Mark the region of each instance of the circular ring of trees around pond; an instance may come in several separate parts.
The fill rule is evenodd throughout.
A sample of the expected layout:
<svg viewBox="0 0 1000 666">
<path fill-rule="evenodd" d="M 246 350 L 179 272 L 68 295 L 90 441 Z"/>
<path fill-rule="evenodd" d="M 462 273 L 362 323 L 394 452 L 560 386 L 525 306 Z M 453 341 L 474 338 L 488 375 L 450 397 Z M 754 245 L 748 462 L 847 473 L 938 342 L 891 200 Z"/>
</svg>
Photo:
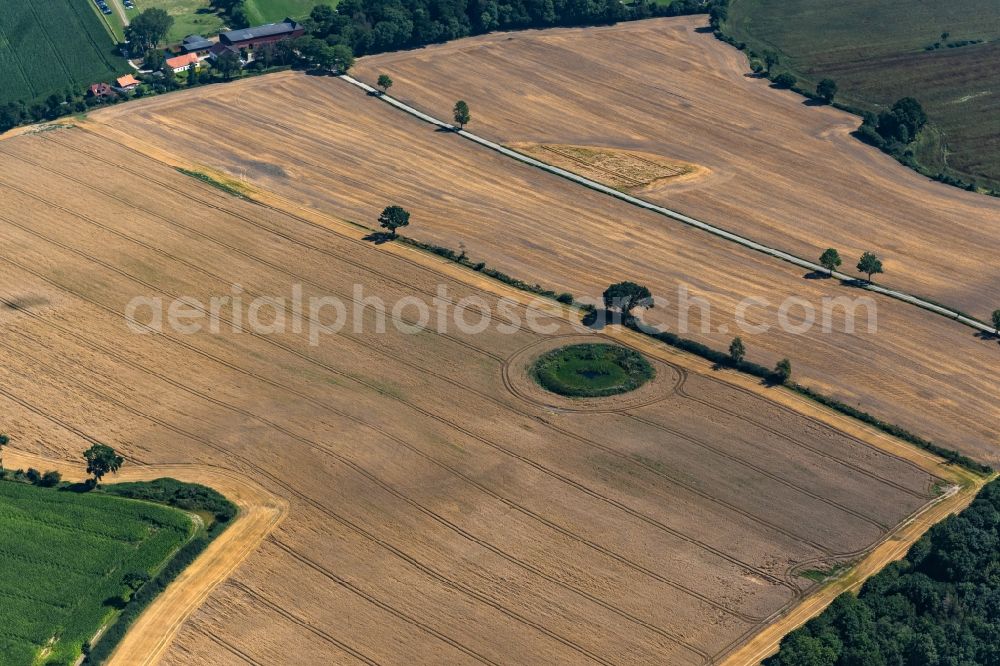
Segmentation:
<svg viewBox="0 0 1000 666">
<path fill-rule="evenodd" d="M 535 361 L 530 372 L 540 386 L 556 394 L 572 397 L 605 397 L 634 391 L 653 378 L 656 373 L 651 364 L 639 353 L 631 349 L 617 345 L 600 343 L 568 345 L 546 352 Z"/>
</svg>

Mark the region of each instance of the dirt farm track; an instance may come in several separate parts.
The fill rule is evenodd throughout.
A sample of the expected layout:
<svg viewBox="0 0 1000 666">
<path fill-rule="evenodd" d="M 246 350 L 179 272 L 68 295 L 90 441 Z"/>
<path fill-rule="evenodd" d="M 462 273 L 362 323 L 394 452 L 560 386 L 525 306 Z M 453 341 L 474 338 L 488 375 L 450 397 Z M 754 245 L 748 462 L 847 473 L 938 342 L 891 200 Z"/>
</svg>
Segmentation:
<svg viewBox="0 0 1000 666">
<path fill-rule="evenodd" d="M 493 303 L 497 296 L 470 287 L 407 249 L 374 247 L 349 225 L 292 216 L 226 195 L 149 158 L 75 128 L 4 140 L 0 176 L 5 192 L 0 218 L 3 264 L 0 353 L 7 374 L 0 396 L 10 433 L 22 448 L 71 459 L 94 438 L 112 442 L 134 463 L 180 462 L 222 466 L 258 482 L 289 502 L 288 518 L 182 628 L 163 663 L 353 663 L 472 663 L 707 663 L 803 594 L 811 583 L 794 572 L 853 558 L 930 500 L 935 474 L 744 389 L 663 360 L 659 399 L 596 414 L 552 409 L 505 389 L 508 361 L 578 330 L 556 313 L 551 334 L 445 333 L 359 335 L 346 331 L 311 348 L 304 334 L 257 335 L 225 325 L 218 334 L 134 334 L 123 323 L 123 307 L 131 297 L 183 294 L 205 301 L 239 283 L 247 294 L 280 294 L 299 281 L 306 297 L 320 293 L 350 297 L 353 283 L 387 300 L 446 286 L 452 299 L 475 293 Z M 24 169 L 18 155 L 49 155 L 55 167 Z M 357 314 L 370 328 L 376 324 L 372 307 Z"/>
</svg>

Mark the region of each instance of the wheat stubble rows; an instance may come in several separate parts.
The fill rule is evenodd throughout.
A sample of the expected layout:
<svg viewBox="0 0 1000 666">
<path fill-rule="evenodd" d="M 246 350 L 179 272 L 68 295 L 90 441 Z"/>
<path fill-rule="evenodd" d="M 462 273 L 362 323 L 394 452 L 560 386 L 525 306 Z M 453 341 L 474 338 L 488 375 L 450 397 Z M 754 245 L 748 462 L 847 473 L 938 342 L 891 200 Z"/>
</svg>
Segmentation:
<svg viewBox="0 0 1000 666">
<path fill-rule="evenodd" d="M 16 439 L 47 453 L 74 456 L 89 438 L 112 442 L 137 461 L 217 464 L 248 475 L 290 501 L 290 515 L 271 539 L 187 624 L 167 654 L 167 663 L 205 663 L 236 659 L 265 664 L 286 659 L 398 664 L 417 654 L 424 662 L 703 663 L 797 598 L 809 582 L 790 573 L 796 565 L 852 557 L 926 502 L 933 477 L 862 443 L 713 379 L 690 373 L 682 387 L 654 404 L 613 414 L 553 413 L 517 398 L 502 385 L 503 363 L 544 336 L 524 331 L 512 335 L 427 332 L 415 335 L 342 332 L 311 348 L 304 334 L 256 335 L 227 321 L 219 334 L 135 334 L 124 325 L 124 305 L 135 295 L 208 299 L 240 285 L 245 295 L 284 295 L 297 282 L 306 294 L 338 295 L 352 305 L 354 283 L 389 301 L 413 293 L 429 299 L 443 282 L 454 300 L 473 292 L 463 284 L 340 232 L 226 196 L 118 145 L 74 129 L 7 140 L 0 147 L 0 253 L 3 257 L 0 350 L 7 372 L 0 398 Z M 374 330 L 375 310 L 360 307 L 360 318 Z M 574 331 L 563 320 L 551 319 L 560 334 Z"/>
<path fill-rule="evenodd" d="M 662 301 L 651 319 L 677 328 L 679 284 L 713 306 L 704 331 L 695 307 L 688 335 L 722 349 L 733 338 L 735 306 L 745 298 L 767 299 L 769 306 L 751 309 L 752 324 L 773 324 L 767 334 L 745 333 L 753 359 L 768 365 L 788 355 L 801 382 L 944 444 L 988 461 L 997 460 L 995 381 L 980 369 L 994 365 L 1000 346 L 966 329 L 902 303 L 878 298 L 878 330 L 844 333 L 841 312 L 834 312 L 834 332 L 797 335 L 774 329 L 778 305 L 792 295 L 819 305 L 823 299 L 859 294 L 826 280 L 805 280 L 801 271 L 522 165 L 407 117 L 336 79 L 288 73 L 192 93 L 185 92 L 95 114 L 87 129 L 146 154 L 169 153 L 192 165 L 221 172 L 306 207 L 370 225 L 387 202 L 401 203 L 414 213 L 410 235 L 454 248 L 511 274 L 555 289 L 595 296 L 614 278 L 645 282 Z M 995 305 L 997 282 L 990 263 L 996 248 L 991 231 L 1000 221 L 996 201 L 930 183 L 845 135 L 853 119 L 835 111 L 811 108 L 742 75 L 740 58 L 684 20 L 642 22 L 591 31 L 572 30 L 490 36 L 427 49 L 360 60 L 359 78 L 385 69 L 396 78 L 393 95 L 442 117 L 456 94 L 473 102 L 473 130 L 492 140 L 612 146 L 702 166 L 709 172 L 693 180 L 642 190 L 643 197 L 805 257 L 834 244 L 850 260 L 862 249 L 878 249 L 887 259 L 885 282 L 985 317 Z M 549 63 L 543 81 L 525 79 L 524 57 Z M 101 140 L 88 149 L 99 155 Z"/>
</svg>

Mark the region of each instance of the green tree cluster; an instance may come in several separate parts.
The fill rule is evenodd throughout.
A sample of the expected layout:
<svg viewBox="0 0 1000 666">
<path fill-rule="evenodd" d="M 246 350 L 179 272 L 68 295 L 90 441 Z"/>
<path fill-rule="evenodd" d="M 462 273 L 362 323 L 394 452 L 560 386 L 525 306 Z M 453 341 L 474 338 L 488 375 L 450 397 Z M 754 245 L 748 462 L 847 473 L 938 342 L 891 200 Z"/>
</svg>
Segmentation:
<svg viewBox="0 0 1000 666">
<path fill-rule="evenodd" d="M 647 18 L 651 16 L 708 13 L 722 2 L 699 0 L 677 0 L 671 4 L 644 0 L 627 3 L 616 0 L 483 0 L 474 3 L 461 0 L 341 0 L 334 8 L 327 5 L 317 5 L 310 14 L 311 36 L 331 44 L 345 44 L 354 54 L 362 55 L 416 47 L 492 31 L 550 27 L 610 24 L 620 21 Z M 239 2 L 243 0 L 215 0 L 215 4 Z M 722 16 L 717 9 L 716 18 Z"/>
<path fill-rule="evenodd" d="M 908 145 L 915 139 L 922 128 L 926 125 L 928 118 L 925 111 L 917 100 L 911 97 L 898 100 L 891 108 L 878 114 L 866 113 L 858 134 L 861 139 L 896 156 L 902 155 Z"/>
</svg>

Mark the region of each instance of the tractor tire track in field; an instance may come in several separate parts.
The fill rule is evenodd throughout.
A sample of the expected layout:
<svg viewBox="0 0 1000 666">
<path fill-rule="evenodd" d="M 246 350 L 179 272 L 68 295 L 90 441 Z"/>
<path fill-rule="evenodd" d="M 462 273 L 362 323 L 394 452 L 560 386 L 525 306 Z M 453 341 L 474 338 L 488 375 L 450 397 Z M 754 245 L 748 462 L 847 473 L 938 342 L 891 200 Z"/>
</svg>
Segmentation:
<svg viewBox="0 0 1000 666">
<path fill-rule="evenodd" d="M 747 416 L 721 406 L 716 409 L 736 418 L 750 423 L 757 427 L 805 449 L 818 456 L 839 464 L 870 478 L 919 499 L 928 499 L 929 495 L 918 492 L 896 483 L 890 478 L 880 476 L 863 468 L 854 465 L 825 451 L 808 445 Z M 781 411 L 802 417 L 823 428 L 840 434 L 841 432 L 817 419 L 793 410 L 777 403 L 773 403 Z M 678 388 L 678 394 L 684 398 L 707 406 L 715 404 L 703 399 L 695 397 L 685 392 L 682 388 Z M 846 435 L 853 441 L 881 454 L 886 455 L 885 451 L 858 438 Z M 913 469 L 926 473 L 927 471 L 911 461 L 893 456 Z M 756 397 L 756 394 L 741 387 L 726 384 L 736 390 L 749 396 Z"/>
<path fill-rule="evenodd" d="M 87 22 L 80 13 L 79 3 L 73 2 L 69 2 L 72 10 L 79 20 L 78 25 L 82 27 L 88 40 L 93 48 L 94 52 L 98 54 L 101 60 L 105 65 L 109 73 L 114 73 L 116 69 L 108 58 L 106 52 L 106 47 L 101 47 L 98 43 L 93 34 L 87 26 Z M 126 26 L 129 24 L 128 18 L 122 13 L 123 25 Z M 120 0 L 115 0 L 116 8 Z M 87 8 L 91 10 L 94 8 Z"/>
<path fill-rule="evenodd" d="M 450 579 L 432 567 L 423 563 L 347 518 L 337 513 L 322 503 L 301 492 L 245 457 L 211 441 L 125 404 L 77 380 L 64 377 L 67 381 L 75 384 L 104 401 L 124 411 L 198 443 L 222 454 L 228 459 L 238 461 L 247 467 L 246 472 L 268 480 L 273 486 L 281 488 L 291 495 L 357 535 L 381 547 L 436 581 L 500 612 L 513 620 L 529 627 L 598 663 L 614 666 L 571 640 L 564 637 L 504 606 L 499 602 L 467 585 Z M 52 416 L 11 393 L 0 385 L 0 393 L 27 407 L 32 411 L 61 426 L 65 424 L 64 420 Z M 77 429 L 67 424 L 69 431 L 77 433 Z M 87 441 L 94 439 L 87 435 Z"/>
<path fill-rule="evenodd" d="M 380 664 L 361 652 L 317 627 L 312 623 L 294 614 L 275 603 L 270 599 L 241 582 L 233 581 L 229 584 L 300 628 L 318 637 L 327 643 L 334 646 L 358 660 L 370 666 L 380 666 Z"/>
<path fill-rule="evenodd" d="M 24 66 L 17 54 L 12 48 L 8 50 L 10 58 L 14 62 L 21 77 L 30 92 L 32 97 L 35 98 L 39 96 L 39 93 L 25 71 Z M 0 28 L 0 42 L 8 45 L 12 43 L 4 31 Z"/>
<path fill-rule="evenodd" d="M 991 334 L 996 331 L 992 326 L 949 309 L 904 292 L 883 287 L 873 283 L 860 283 L 855 277 L 837 271 L 831 272 L 821 265 L 775 248 L 757 242 L 734 233 L 620 191 L 566 170 L 548 164 L 442 121 L 413 107 L 380 92 L 368 85 L 345 74 L 340 79 L 363 90 L 383 102 L 428 123 L 457 134 L 468 140 L 525 164 L 542 170 L 617 199 L 701 230 L 728 241 L 805 269 L 823 274 L 830 273 L 831 277 L 835 278 L 871 292 L 890 297 L 958 322 L 979 331 Z"/>
<path fill-rule="evenodd" d="M 788 583 L 711 545 L 687 535 L 619 501 L 600 493 L 562 473 L 477 434 L 458 424 L 391 393 L 376 385 L 345 373 L 332 366 L 271 338 L 235 324 L 232 320 L 219 317 L 221 321 L 253 338 L 260 340 L 310 364 L 350 381 L 366 387 L 387 398 L 405 405 L 418 413 L 452 428 L 485 445 L 508 455 L 567 485 L 571 486 L 601 502 L 608 504 L 664 532 L 693 544 L 737 566 L 753 572 L 766 580 L 787 587 Z M 179 296 L 133 276 L 122 270 L 74 248 L 50 239 L 9 220 L 3 219 L 8 223 L 56 246 L 64 249 L 121 276 L 145 287 L 153 293 L 160 293 L 173 298 Z M 9 263 L 77 297 L 82 295 L 8 257 Z M 392 357 L 395 362 L 410 366 L 470 392 L 474 390 L 444 376 L 408 363 L 397 357 Z M 589 442 L 618 456 L 625 456 L 609 447 Z M 586 439 L 567 431 L 566 435 L 588 444 Z M 389 353 L 370 347 L 372 351 L 385 355 Z M 513 410 L 510 406 L 498 400 L 500 406 Z M 479 393 L 485 398 L 496 402 L 494 397 Z M 124 318 L 124 313 L 114 313 Z M 802 544 L 807 542 L 797 537 Z M 632 464 L 640 464 L 632 459 Z"/>
<path fill-rule="evenodd" d="M 650 472 L 701 495 L 706 499 L 714 503 L 720 504 L 729 509 L 798 541 L 803 541 L 800 537 L 777 526 L 765 520 L 748 513 L 741 509 L 724 501 L 707 495 L 695 487 L 666 474 L 652 466 L 643 463 L 623 454 L 616 450 L 604 446 L 571 432 L 557 427 L 547 422 L 543 422 L 548 427 L 593 447 L 597 447 L 606 452 L 645 468 Z M 205 270 L 200 267 L 178 258 L 148 244 L 134 239 L 113 229 L 107 227 L 88 218 L 14 186 L 9 187 L 42 202 L 55 207 L 128 240 L 189 266 L 193 269 L 223 282 L 227 281 Z M 429 374 L 452 384 L 466 391 L 475 393 L 481 397 L 505 409 L 511 409 L 510 406 L 492 396 L 455 382 L 449 378 L 413 364 L 393 358 L 398 362 L 402 362 L 422 373 Z M 809 491 L 786 480 L 784 484 L 801 492 L 833 506 L 845 512 L 859 517 L 883 529 L 888 529 L 883 525 L 877 523 L 866 517 L 861 516 L 847 507 L 837 504 L 832 500 L 819 498 Z M 199 233 L 199 235 L 234 250 L 247 257 L 277 269 L 287 274 L 302 280 L 319 288 L 323 287 L 305 277 L 297 276 L 251 254 L 226 245 L 207 235 Z M 497 360 L 503 360 L 498 356 L 445 333 L 437 333 L 444 337 L 454 341 L 467 348 Z M 366 344 L 362 340 L 346 334 L 339 333 L 344 337 L 364 346 L 377 353 L 389 356 L 386 352 L 378 348 Z M 896 485 L 889 481 L 875 476 L 861 468 L 853 467 L 847 462 L 839 461 L 860 473 L 867 474 L 871 477 L 891 485 Z M 806 542 L 811 546 L 832 555 L 829 550 L 818 544 Z M 756 471 L 760 470 L 737 459 L 732 458 L 733 461 Z M 781 434 L 781 436 L 796 445 L 803 446 L 798 441 Z M 358 303 L 355 299 L 345 294 L 340 294 L 346 299 Z M 170 225 L 174 223 L 157 215 Z M 778 434 L 775 430 L 768 431 Z M 907 492 L 913 492 L 903 489 Z"/>
<path fill-rule="evenodd" d="M 473 478 L 429 455 L 381 427 L 339 410 L 309 395 L 281 385 L 276 385 L 315 407 L 373 431 L 452 475 L 509 507 L 562 535 L 610 558 L 639 573 L 643 574 L 730 615 L 749 622 L 761 621 L 763 617 L 747 615 L 729 608 L 706 596 L 669 579 L 635 562 L 552 521 L 481 484 Z M 115 351 L 86 339 L 70 330 L 34 313 L 23 311 L 27 316 L 74 339 L 77 343 L 107 356 L 122 364 L 159 379 L 175 387 L 212 403 L 232 409 L 230 405 L 193 389 L 163 374 L 149 369 L 128 359 Z M 256 416 L 237 408 L 239 413 L 255 418 Z M 10 306 L 12 302 L 0 297 L 0 302 Z"/>
<path fill-rule="evenodd" d="M 474 433 L 462 426 L 391 393 L 376 385 L 345 373 L 287 345 L 241 326 L 237 327 L 233 321 L 219 317 L 221 321 L 230 324 L 233 328 L 347 380 L 360 384 L 392 400 L 399 402 L 424 415 L 531 466 L 545 474 L 572 486 L 602 502 L 609 503 L 649 524 L 711 552 L 736 565 L 752 571 L 768 581 L 785 584 L 779 579 L 716 548 L 682 533 L 618 501 L 606 496 L 565 475 Z M 175 298 L 180 296 L 133 276 L 125 271 L 73 247 L 47 237 L 7 218 L 0 218 L 7 223 L 51 244 L 70 252 L 151 290 Z M 423 368 L 394 356 L 376 346 L 370 346 L 351 336 L 341 333 L 340 335 L 392 360 L 442 380 L 466 391 L 473 392 L 505 409 L 514 411 L 511 406 L 491 396 L 457 382 L 448 377 Z M 584 443 L 594 446 L 637 465 L 642 464 L 609 447 L 596 443 L 573 433 L 551 426 L 555 430 Z M 9 260 L 12 264 L 79 297 L 81 295 L 13 260 Z M 756 518 L 740 509 L 732 509 L 758 522 L 766 524 L 765 520 Z M 86 218 L 67 209 L 57 206 L 68 213 L 86 221 Z M 804 543 L 809 543 L 790 533 L 785 535 Z M 649 467 L 651 472 L 668 478 L 653 467 Z M 808 544 L 822 551 L 827 550 L 815 544 Z M 780 533 L 783 528 L 774 527 Z M 712 500 L 721 504 L 723 500 Z M 123 318 L 124 314 L 114 313 Z"/>
<path fill-rule="evenodd" d="M 406 623 L 419 628 L 429 634 L 435 636 L 481 663 L 499 666 L 501 665 L 457 641 L 439 632 L 420 620 L 393 607 L 308 557 L 272 535 L 269 542 L 300 563 L 354 594 L 366 600 L 396 617 Z"/>
<path fill-rule="evenodd" d="M 808 540 L 765 519 L 752 514 L 737 506 L 715 497 L 690 484 L 610 447 L 542 421 L 546 427 L 643 468 L 649 472 L 680 486 L 712 503 L 717 504 L 794 540 L 808 545 L 827 554 L 834 555 L 828 548 Z M 365 343 L 363 339 L 341 332 L 337 334 L 370 350 L 416 370 L 421 373 L 435 377 L 467 392 L 473 393 L 503 409 L 515 411 L 510 405 L 492 396 L 462 384 L 448 377 L 394 356 L 379 347 Z M 226 280 L 198 266 L 94 221 L 87 217 L 12 185 L 6 184 L 10 188 L 108 231 L 116 235 L 188 266 L 192 269 L 222 282 Z M 456 342 L 462 346 L 496 360 L 503 361 L 501 357 L 445 333 L 434 331 L 439 335 Z M 6 218 L 0 218 L 12 225 L 43 240 L 54 243 L 67 250 L 79 254 L 75 249 L 52 240 Z M 853 515 L 853 510 L 824 498 L 824 502 Z M 785 485 L 811 496 L 810 492 L 786 480 Z M 86 254 L 87 258 L 109 268 L 109 266 Z M 345 299 L 358 303 L 354 298 L 341 293 Z M 305 278 L 300 278 L 322 289 L 322 286 Z M 245 256 L 256 259 L 251 253 L 240 252 Z M 250 290 L 246 290 L 247 295 L 256 295 Z M 744 464 L 735 459 L 738 464 Z"/>
<path fill-rule="evenodd" d="M 294 243 L 320 252 L 399 285 L 411 288 L 409 284 L 393 279 L 389 276 L 373 272 L 370 268 L 338 253 L 301 241 L 295 237 L 277 231 L 254 221 L 223 206 L 216 205 L 195 197 L 188 197 L 223 213 Z M 370 247 L 367 243 L 357 240 L 288 211 L 255 201 L 254 203 L 287 216 L 307 226 L 331 234 L 344 241 L 362 247 Z M 897 487 L 890 479 L 878 477 L 851 463 L 819 449 L 810 448 L 784 434 L 775 433 L 796 445 L 804 447 L 813 452 L 881 482 Z M 127 173 L 131 173 L 128 169 L 98 155 L 64 143 L 55 139 L 50 135 L 42 135 L 45 140 L 86 155 L 92 159 L 112 166 Z M 393 258 L 451 283 L 465 286 L 461 281 L 420 263 L 395 254 Z M 825 430 L 842 434 L 861 446 L 885 455 L 883 450 L 854 436 L 844 433 L 825 423 L 807 415 L 802 416 Z M 760 399 L 756 394 L 741 387 L 710 377 L 705 377 L 710 381 L 735 389 L 747 395 Z M 748 417 L 720 407 L 720 410 L 772 432 L 769 427 Z M 144 153 L 128 146 L 118 143 L 121 148 L 134 154 L 148 158 Z M 777 403 L 773 403 L 783 411 L 796 416 L 800 413 Z M 710 406 L 706 401 L 685 394 L 684 395 L 697 402 Z M 553 315 L 530 306 L 526 306 L 548 317 Z M 153 180 L 149 180 L 169 189 L 171 184 Z M 225 247 L 229 246 L 213 238 L 206 236 L 210 240 Z M 912 462 L 903 460 L 914 469 L 922 469 Z M 37 165 L 54 173 L 65 175 L 41 165 Z M 11 154 L 14 158 L 30 162 L 22 157 Z M 210 186 L 198 183 L 206 189 Z M 127 205 L 135 205 L 116 199 Z M 905 492 L 913 492 L 900 487 Z M 431 293 L 424 289 L 423 293 Z"/>
<path fill-rule="evenodd" d="M 78 78 L 71 73 L 61 51 L 59 49 L 49 33 L 47 27 L 47 22 L 42 20 L 38 13 L 33 2 L 26 3 L 35 19 L 35 22 L 45 37 L 48 45 L 63 71 L 66 75 L 68 81 L 74 83 L 78 83 Z"/>
<path fill-rule="evenodd" d="M 234 656 L 253 666 L 266 666 L 250 655 L 219 636 L 203 628 L 199 624 L 192 623 L 189 627 L 191 630 L 203 636 L 221 647 Z"/>
<path fill-rule="evenodd" d="M 370 267 L 348 256 L 308 242 L 255 221 L 251 218 L 209 201 L 193 196 L 188 192 L 185 196 L 189 199 L 291 243 L 320 253 L 405 289 L 437 297 L 435 292 L 417 287 L 408 282 L 374 271 Z M 361 248 L 370 249 L 371 244 L 338 233 L 331 229 L 290 212 L 253 200 L 253 204 L 272 211 L 309 227 L 335 236 L 339 239 Z M 458 286 L 467 287 L 465 283 L 413 260 L 397 255 L 393 259 Z M 18 155 L 0 150 L 4 154 L 97 191 L 103 191 L 91 184 Z M 189 234 L 202 238 L 227 249 L 251 256 L 243 251 L 195 229 L 168 219 L 169 224 L 185 230 Z M 38 135 L 44 139 L 83 154 L 97 161 L 129 173 L 127 169 L 115 163 L 83 150 L 69 146 L 48 136 Z M 148 212 L 145 208 L 116 196 L 107 194 L 124 205 Z M 174 189 L 173 185 L 150 178 L 143 179 L 168 189 Z M 548 318 L 558 318 L 549 313 L 531 306 L 536 313 Z M 202 187 L 214 194 L 209 185 L 196 181 L 191 185 Z M 143 154 L 121 144 L 115 144 L 138 155 Z M 490 321 L 494 320 L 492 313 L 483 313 Z M 445 297 L 446 304 L 454 305 L 455 301 Z M 306 278 L 295 277 L 309 283 Z M 163 217 L 150 212 L 154 217 Z"/>
<path fill-rule="evenodd" d="M 571 593 L 575 594 L 629 621 L 689 650 L 707 660 L 709 656 L 676 634 L 644 620 L 592 594 L 563 581 L 512 555 L 488 541 L 478 537 L 399 491 L 362 466 L 332 449 L 291 431 L 268 419 L 213 398 L 212 403 L 260 423 L 336 461 L 340 464 L 426 516 L 446 529 L 507 561 L 517 567 Z M 22 350 L 20 354 L 21 358 L 30 359 L 35 367 L 51 371 L 54 376 L 59 376 L 59 369 Z M 18 355 L 18 348 L 0 340 L 0 346 Z"/>
</svg>

